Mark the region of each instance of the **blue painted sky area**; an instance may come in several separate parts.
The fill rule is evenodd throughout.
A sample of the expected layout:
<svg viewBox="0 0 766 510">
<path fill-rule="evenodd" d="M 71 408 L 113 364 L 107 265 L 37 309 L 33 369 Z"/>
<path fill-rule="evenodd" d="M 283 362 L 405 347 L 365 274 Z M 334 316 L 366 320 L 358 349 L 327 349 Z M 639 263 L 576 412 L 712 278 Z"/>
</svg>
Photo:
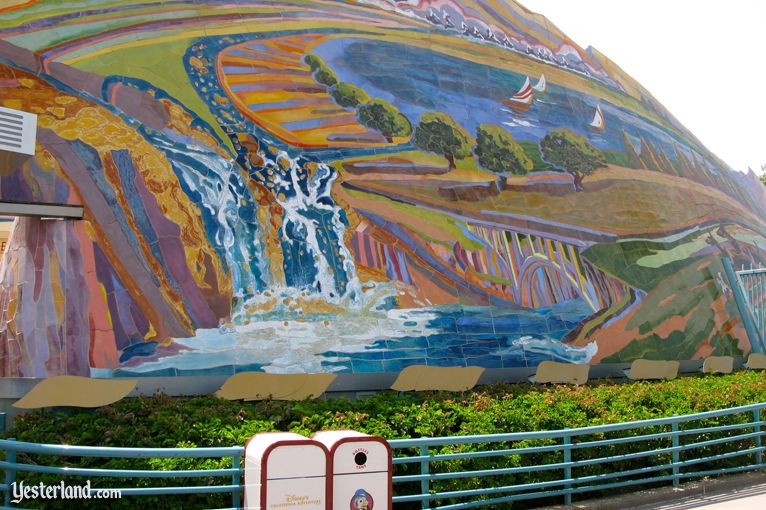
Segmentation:
<svg viewBox="0 0 766 510">
<path fill-rule="evenodd" d="M 637 144 L 640 136 L 662 144 L 668 150 L 672 149 L 673 138 L 660 127 L 610 103 L 550 83 L 545 95 L 538 94 L 530 109 L 523 114 L 514 114 L 500 102 L 519 91 L 526 79 L 525 75 L 503 70 L 418 48 L 390 42 L 357 38 L 345 39 L 332 39 L 317 46 L 312 52 L 322 57 L 342 81 L 350 82 L 362 88 L 372 97 L 380 97 L 392 103 L 415 124 L 423 113 L 431 111 L 442 111 L 447 113 L 471 133 L 475 135 L 477 125 L 485 123 L 503 125 L 519 140 L 540 140 L 551 128 L 564 126 L 588 138 L 591 143 L 603 149 L 624 150 L 622 129 L 631 135 Z M 590 133 L 588 126 L 593 119 L 596 105 L 600 105 L 606 120 L 606 131 L 601 134 Z M 536 83 L 540 76 L 530 76 L 532 84 Z"/>
</svg>

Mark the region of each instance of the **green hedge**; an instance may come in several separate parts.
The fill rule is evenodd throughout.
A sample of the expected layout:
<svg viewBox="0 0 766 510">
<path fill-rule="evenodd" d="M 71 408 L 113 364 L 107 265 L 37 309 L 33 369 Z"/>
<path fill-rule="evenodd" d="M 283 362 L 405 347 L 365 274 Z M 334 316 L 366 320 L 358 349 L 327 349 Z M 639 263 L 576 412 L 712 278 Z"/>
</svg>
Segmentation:
<svg viewBox="0 0 766 510">
<path fill-rule="evenodd" d="M 210 397 L 174 398 L 163 395 L 127 399 L 93 411 L 54 412 L 34 412 L 15 419 L 14 428 L 4 435 L 18 440 L 43 443 L 132 447 L 190 447 L 242 445 L 253 434 L 264 431 L 288 430 L 307 435 L 319 430 L 349 428 L 392 439 L 413 437 L 503 433 L 570 428 L 688 414 L 766 401 L 766 372 L 741 372 L 728 376 L 684 377 L 671 382 L 593 383 L 584 387 L 511 385 L 491 385 L 464 394 L 427 392 L 399 395 L 389 391 L 361 400 L 332 399 L 324 401 L 240 403 Z M 185 459 L 145 460 L 32 457 L 20 455 L 18 461 L 87 467 L 173 469 L 201 467 L 230 467 L 216 460 L 200 461 Z M 561 462 L 560 452 L 434 463 L 433 470 L 458 471 Z M 141 497 L 114 501 L 110 508 L 180 508 L 223 507 L 231 503 L 228 495 L 208 495 L 179 498 Z M 436 491 L 544 481 L 560 477 L 560 471 L 540 472 L 482 479 L 471 478 L 431 484 Z M 177 484 L 178 480 L 118 480 L 105 483 L 94 480 L 94 486 L 148 486 Z M 620 464 L 622 470 L 660 464 L 670 459 L 638 459 Z M 598 456 L 628 454 L 635 445 L 627 444 L 598 449 Z M 19 474 L 20 478 L 33 482 L 59 483 L 60 477 Z M 551 440 L 491 446 L 501 448 L 554 444 Z M 443 447 L 442 452 L 474 451 L 487 445 Z M 575 477 L 601 473 L 601 466 L 591 466 L 575 472 Z M 714 421 L 721 424 L 747 421 L 747 416 L 736 416 Z M 206 479 L 190 479 L 188 483 L 206 485 L 216 482 Z M 670 446 L 670 438 L 651 443 L 658 448 Z M 67 508 L 67 504 L 48 501 L 46 508 Z M 742 464 L 745 460 L 737 457 L 726 462 L 726 466 Z M 575 450 L 573 460 L 595 453 Z M 398 488 L 399 492 L 417 491 L 416 485 Z M 100 507 L 87 501 L 78 506 L 84 509 Z M 398 475 L 407 473 L 408 466 L 399 466 Z M 711 447 L 705 453 L 716 454 L 723 450 Z M 742 447 L 752 446 L 752 440 L 743 442 Z M 598 438 L 620 436 L 616 433 Z M 79 483 L 73 476 L 70 483 Z"/>
</svg>

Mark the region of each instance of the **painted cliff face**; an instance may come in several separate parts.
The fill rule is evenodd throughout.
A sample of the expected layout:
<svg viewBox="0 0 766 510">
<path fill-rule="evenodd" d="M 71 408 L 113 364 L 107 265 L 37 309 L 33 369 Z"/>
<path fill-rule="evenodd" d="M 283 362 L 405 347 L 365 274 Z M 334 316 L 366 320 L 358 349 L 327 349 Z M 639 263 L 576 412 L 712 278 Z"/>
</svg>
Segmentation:
<svg viewBox="0 0 766 510">
<path fill-rule="evenodd" d="M 512 1 L 329 2 L 325 1 L 86 2 L 23 2 L 0 9 L 0 105 L 39 114 L 37 156 L 0 167 L 0 197 L 4 200 L 83 204 L 83 222 L 18 219 L 0 266 L 0 375 L 37 377 L 62 374 L 105 376 L 227 374 L 247 370 L 278 372 L 395 372 L 410 364 L 521 367 L 552 359 L 583 363 L 627 361 L 637 358 L 686 359 L 716 354 L 745 354 L 750 348 L 721 266 L 722 255 L 741 265 L 764 261 L 766 196 L 754 176 L 731 172 L 631 78 L 594 49 L 582 50 L 542 17 L 528 13 Z"/>
</svg>

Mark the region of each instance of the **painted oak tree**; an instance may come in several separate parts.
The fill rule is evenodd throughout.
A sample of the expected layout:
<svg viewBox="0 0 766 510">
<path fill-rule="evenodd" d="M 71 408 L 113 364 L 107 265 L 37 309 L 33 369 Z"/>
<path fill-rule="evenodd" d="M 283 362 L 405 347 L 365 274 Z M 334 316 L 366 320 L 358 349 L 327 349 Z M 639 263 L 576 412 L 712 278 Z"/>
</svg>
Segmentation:
<svg viewBox="0 0 766 510">
<path fill-rule="evenodd" d="M 475 153 L 481 166 L 490 171 L 498 173 L 508 173 L 518 175 L 526 175 L 533 167 L 533 162 L 527 155 L 519 144 L 508 131 L 498 125 L 482 124 L 477 127 L 476 146 Z"/>
<path fill-rule="evenodd" d="M 413 142 L 416 146 L 426 151 L 442 154 L 448 161 L 450 170 L 456 168 L 455 159 L 463 159 L 471 155 L 473 146 L 476 142 L 471 135 L 467 132 L 448 115 L 443 112 L 423 114 L 415 130 Z"/>
<path fill-rule="evenodd" d="M 606 160 L 603 152 L 593 146 L 583 137 L 567 129 L 552 129 L 540 142 L 540 147 L 543 159 L 548 163 L 566 171 L 574 177 L 575 190 L 579 192 L 583 191 L 582 182 L 585 176 L 589 175 L 596 169 L 606 165 Z"/>
<path fill-rule="evenodd" d="M 364 104 L 370 101 L 370 98 L 366 92 L 357 86 L 347 82 L 340 82 L 331 88 L 330 92 L 336 102 L 341 106 L 349 108 L 355 108 L 361 104 Z"/>
<path fill-rule="evenodd" d="M 312 71 L 314 79 L 319 83 L 331 87 L 338 83 L 337 75 L 331 70 L 321 58 L 313 54 L 309 54 L 304 57 L 304 62 L 309 65 Z"/>
<path fill-rule="evenodd" d="M 358 118 L 361 123 L 372 130 L 380 132 L 385 137 L 390 144 L 393 140 L 393 137 L 404 137 L 409 136 L 412 132 L 412 126 L 408 119 L 395 107 L 383 99 L 378 98 L 360 106 L 358 110 Z"/>
</svg>

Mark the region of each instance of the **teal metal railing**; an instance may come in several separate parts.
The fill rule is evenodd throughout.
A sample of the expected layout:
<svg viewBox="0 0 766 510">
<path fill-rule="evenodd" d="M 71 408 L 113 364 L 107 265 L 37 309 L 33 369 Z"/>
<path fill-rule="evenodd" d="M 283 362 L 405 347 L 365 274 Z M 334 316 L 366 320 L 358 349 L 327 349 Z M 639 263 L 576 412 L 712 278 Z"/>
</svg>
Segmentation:
<svg viewBox="0 0 766 510">
<path fill-rule="evenodd" d="M 241 446 L 214 448 L 135 448 L 93 447 L 43 444 L 21 442 L 10 440 L 0 440 L 0 449 L 5 455 L 5 460 L 0 463 L 0 468 L 5 471 L 5 481 L 0 486 L 4 494 L 4 505 L 0 509 L 17 507 L 12 506 L 12 484 L 17 481 L 17 473 L 34 473 L 59 475 L 63 481 L 72 476 L 85 477 L 92 480 L 103 478 L 167 479 L 172 478 L 187 480 L 191 478 L 208 477 L 221 478 L 221 485 L 183 485 L 156 487 L 136 487 L 132 488 L 106 487 L 94 483 L 90 492 L 94 496 L 98 491 L 118 489 L 122 497 L 159 495 L 230 493 L 233 508 L 241 508 L 240 504 L 242 489 L 241 477 L 242 473 L 241 464 L 243 450 Z M 181 459 L 230 459 L 231 467 L 223 469 L 171 470 L 124 469 L 105 469 L 52 466 L 37 463 L 22 463 L 17 461 L 20 453 L 40 457 L 53 456 L 80 457 L 95 457 L 105 459 L 167 459 L 172 458 Z"/>
<path fill-rule="evenodd" d="M 749 338 L 753 352 L 766 355 L 766 269 L 756 269 L 735 271 L 729 258 L 723 256 L 722 260 L 723 266 L 738 308 L 742 317 L 744 326 Z"/>
<path fill-rule="evenodd" d="M 738 283 L 742 292 L 743 300 L 749 314 L 758 344 L 757 352 L 766 353 L 766 269 L 752 269 L 750 270 L 742 270 L 736 272 Z"/>
<path fill-rule="evenodd" d="M 766 409 L 766 403 L 690 415 L 573 429 L 501 434 L 391 440 L 394 456 L 394 503 L 423 508 L 458 509 L 495 505 L 520 500 L 555 498 L 571 505 L 573 495 L 611 491 L 622 488 L 670 483 L 676 485 L 687 479 L 766 468 L 763 441 L 766 423 L 761 417 Z M 21 473 L 44 473 L 57 475 L 64 479 L 69 476 L 87 477 L 93 480 L 135 478 L 147 479 L 170 478 L 185 480 L 194 477 L 216 477 L 221 479 L 221 485 L 189 486 L 179 483 L 170 487 L 123 488 L 122 496 L 230 493 L 232 508 L 240 508 L 242 488 L 241 457 L 244 449 L 240 446 L 224 448 L 176 448 L 166 449 L 87 447 L 25 443 L 12 440 L 0 440 L 0 449 L 6 455 L 0 466 L 5 472 L 5 481 L 0 486 L 5 495 L 5 508 L 11 508 L 9 489 Z M 40 461 L 47 456 L 118 458 L 155 458 L 230 459 L 230 468 L 187 470 L 105 469 L 50 466 Z M 19 462 L 20 455 L 35 457 L 34 462 Z M 105 488 L 100 482 L 93 482 L 93 491 Z"/>
<path fill-rule="evenodd" d="M 765 403 L 691 415 L 583 428 L 540 432 L 402 440 L 390 441 L 394 450 L 417 449 L 420 454 L 394 458 L 394 465 L 412 464 L 420 467 L 421 473 L 394 476 L 395 487 L 420 482 L 420 491 L 405 495 L 395 490 L 394 503 L 421 502 L 421 508 L 459 509 L 501 504 L 521 500 L 563 497 L 565 504 L 571 504 L 572 495 L 613 490 L 617 488 L 665 483 L 676 485 L 687 479 L 766 468 L 763 457 L 763 413 Z M 482 479 L 475 489 L 450 490 L 444 482 L 458 479 Z M 460 461 L 493 458 L 495 466 L 488 469 L 460 469 Z M 537 479 L 542 472 L 550 475 L 539 481 L 525 481 L 532 472 Z M 467 445 L 484 445 L 474 451 L 463 451 Z M 434 464 L 441 464 L 442 470 L 434 469 Z"/>
</svg>

